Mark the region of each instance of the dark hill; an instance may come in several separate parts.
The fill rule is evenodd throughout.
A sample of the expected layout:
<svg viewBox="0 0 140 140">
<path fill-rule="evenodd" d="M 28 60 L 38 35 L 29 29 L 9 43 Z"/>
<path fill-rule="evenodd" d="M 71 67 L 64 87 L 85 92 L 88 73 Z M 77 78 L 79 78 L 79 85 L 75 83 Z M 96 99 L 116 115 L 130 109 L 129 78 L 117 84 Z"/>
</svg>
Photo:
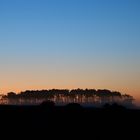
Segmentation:
<svg viewBox="0 0 140 140">
<path fill-rule="evenodd" d="M 125 138 L 129 137 L 133 138 L 139 136 L 137 132 L 140 125 L 140 110 L 133 110 L 124 108 L 116 105 L 110 106 L 106 106 L 103 108 L 84 108 L 77 104 L 70 104 L 66 106 L 60 107 L 62 106 L 56 106 L 51 103 L 45 103 L 38 106 L 0 106 L 0 118 L 1 122 L 0 124 L 2 131 L 8 132 L 14 130 L 14 136 L 19 130 L 23 135 L 30 134 L 34 136 L 41 133 L 40 137 L 43 136 L 47 136 L 47 137 L 51 135 L 51 137 L 56 136 L 56 132 L 60 134 L 56 137 L 62 138 L 60 137 L 66 134 L 68 135 L 65 137 L 73 136 L 73 137 L 77 135 L 81 138 L 84 134 L 88 139 L 88 137 L 97 138 L 95 139 L 102 138 L 110 138 L 114 139 L 114 137 L 120 139 L 125 137 Z"/>
</svg>

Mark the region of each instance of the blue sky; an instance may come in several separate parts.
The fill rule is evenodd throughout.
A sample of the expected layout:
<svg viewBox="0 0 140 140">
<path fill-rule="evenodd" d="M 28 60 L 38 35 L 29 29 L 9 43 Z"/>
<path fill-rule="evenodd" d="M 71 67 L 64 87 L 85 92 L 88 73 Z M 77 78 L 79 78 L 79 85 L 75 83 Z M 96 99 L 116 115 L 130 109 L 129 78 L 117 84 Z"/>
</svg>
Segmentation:
<svg viewBox="0 0 140 140">
<path fill-rule="evenodd" d="M 17 88 L 20 89 L 36 87 L 38 84 L 46 86 L 44 83 L 52 80 L 51 87 L 53 87 L 53 81 L 55 81 L 55 78 L 50 78 L 54 76 L 58 78 L 56 79 L 61 82 L 61 77 L 65 77 L 62 81 L 63 84 L 59 87 L 66 87 L 65 82 L 71 83 L 69 75 L 74 75 L 73 80 L 75 77 L 75 84 L 78 87 L 84 87 L 83 84 L 87 87 L 96 87 L 117 89 L 123 91 L 137 93 L 140 91 L 139 85 L 133 83 L 138 83 L 140 76 L 140 34 L 140 0 L 0 0 L 0 58 L 1 72 L 0 76 L 2 77 L 0 82 L 3 83 L 2 87 L 3 91 L 14 90 L 17 81 L 23 81 L 21 74 L 31 79 L 36 76 L 40 77 L 43 73 L 42 79 L 38 80 L 34 80 L 35 83 L 23 88 Z M 110 80 L 111 84 L 106 84 L 106 79 Z M 7 90 L 5 82 L 9 83 Z M 13 77 L 18 77 L 16 82 Z M 132 88 L 128 89 L 131 84 Z M 56 76 L 60 74 L 60 78 Z M 49 80 L 48 81 L 44 80 L 48 78 Z M 14 86 L 10 83 L 15 83 Z M 57 83 L 54 84 L 57 88 Z M 49 79 L 47 75 L 50 75 Z M 95 84 L 91 84 L 92 81 Z M 127 86 L 128 90 L 125 89 Z M 113 83 L 113 78 L 115 79 Z"/>
</svg>

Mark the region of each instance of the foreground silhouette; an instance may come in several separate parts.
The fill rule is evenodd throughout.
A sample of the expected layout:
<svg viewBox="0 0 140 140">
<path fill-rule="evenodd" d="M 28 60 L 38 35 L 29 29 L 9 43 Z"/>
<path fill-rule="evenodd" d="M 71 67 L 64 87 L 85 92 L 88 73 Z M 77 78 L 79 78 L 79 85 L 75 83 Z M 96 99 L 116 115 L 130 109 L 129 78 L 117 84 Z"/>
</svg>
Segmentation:
<svg viewBox="0 0 140 140">
<path fill-rule="evenodd" d="M 7 132 L 13 130 L 15 135 L 19 130 L 22 135 L 26 135 L 28 131 L 30 135 L 37 136 L 35 135 L 39 134 L 40 138 L 45 136 L 48 138 L 50 135 L 52 139 L 58 133 L 57 137 L 61 138 L 63 134 L 64 135 L 76 137 L 75 136 L 81 137 L 86 134 L 86 138 L 104 138 L 102 139 L 108 138 L 112 139 L 112 135 L 119 139 L 124 136 L 124 138 L 128 137 L 132 137 L 137 136 L 132 133 L 140 124 L 139 117 L 140 119 L 140 110 L 128 109 L 124 107 L 117 104 L 113 104 L 111 105 L 107 104 L 102 107 L 104 108 L 95 108 L 91 107 L 87 108 L 83 107 L 79 104 L 73 103 L 63 106 L 56 106 L 54 102 L 48 100 L 36 106 L 20 106 L 6 105 L 0 106 L 0 118 L 1 122 L 0 124 L 1 132 L 3 131 Z"/>
<path fill-rule="evenodd" d="M 68 91 L 70 90 L 58 90 L 54 89 L 52 90 L 30 91 L 21 92 L 20 94 L 13 93 L 11 92 L 1 98 L 8 103 L 4 105 L 0 105 L 0 124 L 1 134 L 5 131 L 8 135 L 10 131 L 14 130 L 14 136 L 20 133 L 22 137 L 27 135 L 27 134 L 35 137 L 39 134 L 39 139 L 42 139 L 50 137 L 52 139 L 57 136 L 57 139 L 61 139 L 66 135 L 65 139 L 72 137 L 72 139 L 78 136 L 78 139 L 85 135 L 85 139 L 112 139 L 117 138 L 118 140 L 123 138 L 126 139 L 127 137 L 133 139 L 138 136 L 132 131 L 138 132 L 136 128 L 140 126 L 140 110 L 134 109 L 129 109 L 124 105 L 132 105 L 133 97 L 129 95 L 122 94 L 119 92 L 112 92 L 108 90 L 101 90 L 87 89 L 85 90 L 79 89 Z M 82 102 L 87 103 L 94 103 L 94 106 L 83 107 Z M 23 104 L 29 100 L 32 104 Z M 95 103 L 100 103 L 101 107 L 97 107 Z M 63 101 L 66 104 L 56 104 Z M 17 101 L 23 102 L 20 104 L 16 104 Z M 37 100 L 38 104 L 33 103 Z"/>
</svg>

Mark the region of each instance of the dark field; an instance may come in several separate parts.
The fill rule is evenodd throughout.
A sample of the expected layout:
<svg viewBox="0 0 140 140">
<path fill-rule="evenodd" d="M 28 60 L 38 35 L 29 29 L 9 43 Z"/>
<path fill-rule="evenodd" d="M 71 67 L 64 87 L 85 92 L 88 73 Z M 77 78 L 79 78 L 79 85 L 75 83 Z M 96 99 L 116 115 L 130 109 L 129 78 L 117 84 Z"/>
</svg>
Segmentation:
<svg viewBox="0 0 140 140">
<path fill-rule="evenodd" d="M 1 122 L 0 124 L 1 132 L 8 132 L 6 133 L 12 132 L 14 138 L 20 131 L 22 137 L 23 136 L 30 135 L 34 136 L 39 135 L 40 138 L 46 136 L 44 137 L 49 137 L 53 138 L 54 137 L 62 138 L 77 137 L 75 136 L 81 137 L 86 136 L 86 138 L 97 139 L 103 138 L 104 139 L 108 138 L 112 139 L 117 138 L 117 139 L 126 138 L 140 138 L 139 134 L 140 122 L 140 110 L 136 110 L 126 109 L 122 107 L 108 107 L 100 109 L 98 108 L 83 108 L 77 104 L 73 104 L 68 106 L 60 107 L 43 105 L 37 106 L 0 106 L 0 118 Z"/>
</svg>

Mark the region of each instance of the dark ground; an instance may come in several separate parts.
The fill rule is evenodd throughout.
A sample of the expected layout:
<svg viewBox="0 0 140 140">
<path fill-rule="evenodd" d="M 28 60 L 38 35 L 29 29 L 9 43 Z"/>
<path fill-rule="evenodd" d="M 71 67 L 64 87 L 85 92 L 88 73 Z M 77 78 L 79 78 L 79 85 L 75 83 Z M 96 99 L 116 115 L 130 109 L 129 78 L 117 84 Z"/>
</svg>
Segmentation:
<svg viewBox="0 0 140 140">
<path fill-rule="evenodd" d="M 132 139 L 140 139 L 140 110 L 133 110 L 127 109 L 120 107 L 109 107 L 101 109 L 93 108 L 83 108 L 78 105 L 71 105 L 63 107 L 57 107 L 42 105 L 38 106 L 0 106 L 0 126 L 1 130 L 0 132 L 1 136 L 7 137 L 9 136 L 15 138 L 20 134 L 19 139 L 23 137 L 28 137 L 29 135 L 35 137 L 39 136 L 40 139 L 44 139 L 50 137 L 53 139 L 53 137 L 58 137 L 54 139 L 57 139 L 63 138 L 67 139 L 71 138 L 73 139 L 77 138 L 96 139 L 125 139 L 129 138 Z"/>
</svg>

